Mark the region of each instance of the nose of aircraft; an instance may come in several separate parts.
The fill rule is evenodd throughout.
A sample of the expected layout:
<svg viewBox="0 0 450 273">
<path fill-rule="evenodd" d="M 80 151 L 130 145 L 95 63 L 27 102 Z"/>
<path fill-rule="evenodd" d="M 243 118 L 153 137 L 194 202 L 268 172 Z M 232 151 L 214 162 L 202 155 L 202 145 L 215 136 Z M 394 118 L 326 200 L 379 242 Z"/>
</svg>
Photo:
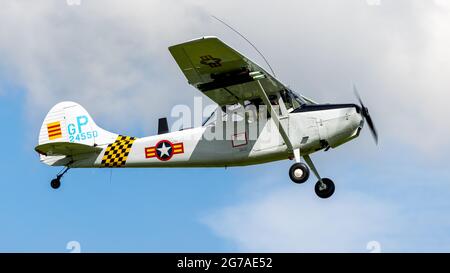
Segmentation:
<svg viewBox="0 0 450 273">
<path fill-rule="evenodd" d="M 358 126 L 359 128 L 363 128 L 364 124 L 364 118 L 362 114 L 362 110 L 361 107 L 355 104 L 354 103 L 354 107 L 356 111 Z"/>
</svg>

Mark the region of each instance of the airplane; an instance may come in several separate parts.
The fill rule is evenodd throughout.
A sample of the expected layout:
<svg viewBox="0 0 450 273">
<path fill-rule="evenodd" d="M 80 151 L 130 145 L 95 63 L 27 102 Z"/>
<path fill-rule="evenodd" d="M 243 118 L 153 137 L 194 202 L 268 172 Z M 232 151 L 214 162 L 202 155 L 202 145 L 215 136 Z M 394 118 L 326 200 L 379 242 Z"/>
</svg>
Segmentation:
<svg viewBox="0 0 450 273">
<path fill-rule="evenodd" d="M 162 167 L 227 167 L 252 165 L 287 159 L 295 160 L 288 173 L 290 178 L 294 183 L 301 184 L 308 180 L 311 170 L 317 179 L 315 186 L 315 192 L 319 198 L 329 198 L 335 191 L 334 182 L 328 178 L 321 177 L 311 158 L 312 153 L 337 147 L 358 137 L 366 121 L 376 143 L 378 135 L 368 110 L 364 105 L 354 85 L 354 90 L 360 105 L 352 103 L 340 104 L 320 104 L 293 91 L 274 76 L 246 57 L 214 36 L 206 36 L 168 47 L 170 52 L 189 83 L 217 104 L 217 110 L 199 127 L 169 132 L 167 118 L 160 118 L 158 122 L 158 135 L 140 138 L 112 133 L 99 127 L 84 108 L 75 102 L 65 101 L 57 104 L 47 113 L 40 130 L 38 144 L 34 149 L 40 154 L 40 161 L 48 165 L 64 167 L 50 183 L 52 188 L 56 189 L 60 188 L 62 176 L 71 168 L 139 168 Z M 232 111 L 228 109 L 252 109 L 249 111 Z"/>
</svg>

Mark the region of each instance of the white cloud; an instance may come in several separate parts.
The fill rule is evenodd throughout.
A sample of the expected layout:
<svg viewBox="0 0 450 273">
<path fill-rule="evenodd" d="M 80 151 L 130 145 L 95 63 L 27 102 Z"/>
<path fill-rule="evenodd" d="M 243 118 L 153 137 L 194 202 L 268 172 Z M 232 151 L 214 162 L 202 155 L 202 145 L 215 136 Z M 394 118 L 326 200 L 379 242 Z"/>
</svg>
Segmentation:
<svg viewBox="0 0 450 273">
<path fill-rule="evenodd" d="M 446 137 L 450 132 L 450 126 L 442 123 L 440 117 L 450 116 L 450 108 L 445 105 L 449 99 L 450 79 L 445 72 L 450 70 L 450 52 L 446 49 L 450 47 L 450 10 L 443 5 L 437 5 L 431 1 L 416 0 L 410 1 L 382 1 L 380 6 L 367 5 L 364 1 L 288 1 L 278 5 L 271 5 L 269 1 L 258 1 L 258 12 L 256 16 L 252 11 L 256 5 L 252 1 L 239 2 L 239 12 L 233 12 L 234 2 L 229 1 L 209 6 L 203 1 L 211 12 L 239 27 L 240 31 L 247 35 L 268 57 L 279 77 L 293 88 L 321 102 L 342 102 L 355 101 L 351 89 L 351 81 L 356 82 L 365 101 L 369 107 L 380 132 L 382 142 L 400 141 L 432 156 L 441 155 L 450 148 Z M 254 57 L 254 52 L 238 38 L 227 37 L 230 42 Z M 417 136 L 424 137 L 423 132 L 428 132 L 426 141 L 419 141 Z"/>
<path fill-rule="evenodd" d="M 192 38 L 196 27 L 203 19 L 199 8 L 184 1 L 84 1 L 78 6 L 68 6 L 65 1 L 19 1 L 4 2 L 0 11 L 0 52 L 3 67 L 7 67 L 10 75 L 25 89 L 27 101 L 33 121 L 40 122 L 41 117 L 35 116 L 36 110 L 48 109 L 57 102 L 63 100 L 74 100 L 84 105 L 94 116 L 98 116 L 109 123 L 118 122 L 116 126 L 121 127 L 128 122 L 137 123 L 142 126 L 149 120 L 144 117 L 161 113 L 168 114 L 172 104 L 190 99 L 194 93 L 190 93 L 183 76 L 169 54 L 167 47 L 171 44 Z"/>
<path fill-rule="evenodd" d="M 399 228 L 399 212 L 394 205 L 383 204 L 366 195 L 356 192 L 338 192 L 330 200 L 320 200 L 313 194 L 303 187 L 295 189 L 286 186 L 271 189 L 256 197 L 251 195 L 247 200 L 209 213 L 203 220 L 216 234 L 232 242 L 240 251 L 249 252 L 271 251 L 280 252 L 367 252 L 367 243 L 371 241 L 379 241 L 382 246 L 390 234 L 398 232 Z"/>
</svg>

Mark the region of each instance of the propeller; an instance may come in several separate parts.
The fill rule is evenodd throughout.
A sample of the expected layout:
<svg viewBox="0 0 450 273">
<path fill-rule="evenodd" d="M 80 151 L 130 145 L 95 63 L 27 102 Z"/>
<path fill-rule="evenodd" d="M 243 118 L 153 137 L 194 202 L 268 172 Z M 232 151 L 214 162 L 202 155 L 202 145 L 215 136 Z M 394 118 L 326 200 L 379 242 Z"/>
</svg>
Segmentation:
<svg viewBox="0 0 450 273">
<path fill-rule="evenodd" d="M 360 96 L 358 91 L 355 85 L 353 85 L 353 90 L 360 104 L 361 108 L 361 113 L 362 117 L 366 120 L 372 135 L 374 139 L 376 144 L 378 144 L 378 136 L 377 131 L 370 115 L 367 107 L 365 107 Z"/>
</svg>

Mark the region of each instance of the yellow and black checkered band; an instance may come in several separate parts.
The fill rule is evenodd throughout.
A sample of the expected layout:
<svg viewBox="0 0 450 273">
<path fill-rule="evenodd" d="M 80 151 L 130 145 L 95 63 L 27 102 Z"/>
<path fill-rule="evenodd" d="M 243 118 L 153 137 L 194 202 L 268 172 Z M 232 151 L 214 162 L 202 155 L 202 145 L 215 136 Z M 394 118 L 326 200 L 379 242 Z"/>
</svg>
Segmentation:
<svg viewBox="0 0 450 273">
<path fill-rule="evenodd" d="M 125 164 L 133 143 L 136 139 L 135 137 L 123 136 L 119 135 L 115 141 L 107 146 L 103 157 L 101 163 L 101 167 L 123 167 Z"/>
</svg>

